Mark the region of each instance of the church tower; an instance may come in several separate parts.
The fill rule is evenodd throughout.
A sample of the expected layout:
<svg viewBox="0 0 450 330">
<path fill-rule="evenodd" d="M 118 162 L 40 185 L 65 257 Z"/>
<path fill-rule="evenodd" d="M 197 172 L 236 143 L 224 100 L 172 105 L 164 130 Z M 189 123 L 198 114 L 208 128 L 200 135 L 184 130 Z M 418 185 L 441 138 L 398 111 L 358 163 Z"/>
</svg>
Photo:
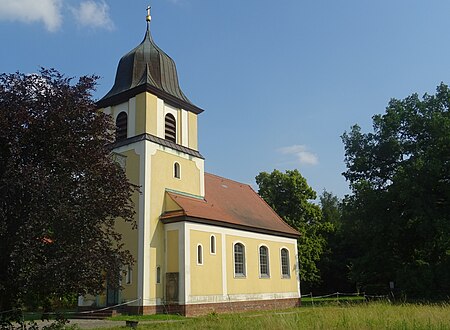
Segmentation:
<svg viewBox="0 0 450 330">
<path fill-rule="evenodd" d="M 120 59 L 113 87 L 97 104 L 106 113 L 111 115 L 116 124 L 116 142 L 113 148 L 113 154 L 125 169 L 130 182 L 140 187 L 140 193 L 136 193 L 133 199 L 135 205 L 137 230 L 131 230 L 129 224 L 118 223 L 118 229 L 123 235 L 125 247 L 131 251 L 136 261 L 135 265 L 128 268 L 128 273 L 121 284 L 122 290 L 109 289 L 105 297 L 97 297 L 97 305 L 114 305 L 120 302 L 138 300 L 129 304 L 139 309 L 148 309 L 144 312 L 152 312 L 164 297 L 165 287 L 165 277 L 167 260 L 164 254 L 165 234 L 163 226 L 159 221 L 160 215 L 166 210 L 165 199 L 165 191 L 176 191 L 200 198 L 204 197 L 204 159 L 198 150 L 197 125 L 197 117 L 203 110 L 192 103 L 180 89 L 175 62 L 156 45 L 152 37 L 150 27 L 150 11 L 148 7 L 147 20 L 147 28 L 143 41 Z"/>
</svg>

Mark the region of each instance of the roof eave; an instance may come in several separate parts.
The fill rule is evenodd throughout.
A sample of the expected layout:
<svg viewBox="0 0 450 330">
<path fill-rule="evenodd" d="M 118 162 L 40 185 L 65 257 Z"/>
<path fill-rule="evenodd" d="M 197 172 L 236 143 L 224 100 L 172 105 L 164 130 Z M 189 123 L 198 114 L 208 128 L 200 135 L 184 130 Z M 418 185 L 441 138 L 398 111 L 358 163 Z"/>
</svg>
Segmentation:
<svg viewBox="0 0 450 330">
<path fill-rule="evenodd" d="M 176 216 L 168 214 L 163 214 L 160 218 L 163 224 L 175 223 L 184 221 L 203 224 L 229 228 L 243 230 L 257 233 L 266 234 L 274 236 L 280 236 L 290 238 L 297 239 L 302 235 L 299 233 L 290 233 L 267 229 L 248 226 L 245 225 L 235 224 L 223 221 L 189 216 Z"/>
<path fill-rule="evenodd" d="M 149 92 L 157 96 L 163 100 L 167 103 L 175 107 L 180 108 L 198 114 L 202 113 L 204 110 L 192 104 L 178 98 L 148 83 L 137 86 L 118 93 L 106 98 L 103 98 L 96 102 L 98 108 L 103 108 L 120 104 L 125 102 L 131 98 L 143 92 Z"/>
<path fill-rule="evenodd" d="M 124 140 L 113 143 L 110 146 L 111 149 L 113 149 L 131 144 L 142 141 L 149 141 L 157 144 L 163 147 L 167 147 L 173 150 L 185 153 L 192 156 L 196 157 L 200 159 L 205 159 L 198 150 L 192 149 L 184 146 L 156 136 L 146 133 L 138 135 L 128 138 Z"/>
</svg>

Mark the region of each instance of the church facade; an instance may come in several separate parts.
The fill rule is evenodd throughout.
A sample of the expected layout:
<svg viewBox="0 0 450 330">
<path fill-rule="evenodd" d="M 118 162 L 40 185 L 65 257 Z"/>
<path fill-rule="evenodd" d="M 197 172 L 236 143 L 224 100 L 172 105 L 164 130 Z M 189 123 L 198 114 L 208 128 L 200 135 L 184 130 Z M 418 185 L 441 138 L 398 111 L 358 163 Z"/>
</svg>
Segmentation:
<svg viewBox="0 0 450 330">
<path fill-rule="evenodd" d="M 112 153 L 124 169 L 131 183 L 140 186 L 140 192 L 134 195 L 137 229 L 132 229 L 130 224 L 117 221 L 117 230 L 122 233 L 126 248 L 131 251 L 136 261 L 133 266 L 125 266 L 126 274 L 121 281 L 121 289 L 108 288 L 105 295 L 80 298 L 79 305 L 100 307 L 120 305 L 130 312 L 146 314 L 164 312 L 173 312 L 185 315 L 195 315 L 216 312 L 292 307 L 300 305 L 300 293 L 297 250 L 297 238 L 299 233 L 284 222 L 259 196 L 250 186 L 204 172 L 204 159 L 199 151 L 197 133 L 197 117 L 204 111 L 192 103 L 180 89 L 174 61 L 155 44 L 151 35 L 148 15 L 147 30 L 143 42 L 120 59 L 113 88 L 98 103 L 99 108 L 113 117 L 117 127 L 116 141 Z"/>
</svg>

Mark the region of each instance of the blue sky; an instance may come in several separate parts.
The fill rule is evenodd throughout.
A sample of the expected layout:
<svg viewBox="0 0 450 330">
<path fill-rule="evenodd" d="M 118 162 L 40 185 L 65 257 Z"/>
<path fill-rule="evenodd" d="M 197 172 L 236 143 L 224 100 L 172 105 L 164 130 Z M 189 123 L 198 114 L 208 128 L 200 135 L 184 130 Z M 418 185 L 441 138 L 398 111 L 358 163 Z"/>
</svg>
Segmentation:
<svg viewBox="0 0 450 330">
<path fill-rule="evenodd" d="M 40 66 L 53 67 L 69 76 L 92 74 L 102 76 L 95 97 L 100 98 L 112 87 L 119 58 L 140 43 L 145 34 L 145 8 L 149 3 L 152 7 L 152 33 L 155 43 L 176 61 L 181 88 L 194 104 L 206 110 L 199 118 L 200 150 L 206 159 L 206 171 L 254 185 L 254 177 L 261 171 L 284 170 L 297 168 L 319 194 L 325 189 L 341 197 L 350 191 L 341 173 L 345 170 L 343 145 L 339 136 L 357 122 L 366 132 L 371 128 L 371 115 L 383 112 L 390 98 L 403 98 L 413 93 L 433 93 L 440 82 L 450 83 L 450 0 L 386 0 L 372 1 L 356 0 L 326 1 L 282 0 L 278 1 L 258 0 L 223 1 L 203 0 L 104 1 L 100 0 L 0 0 L 0 31 L 1 51 L 0 72 L 36 72 Z"/>
</svg>

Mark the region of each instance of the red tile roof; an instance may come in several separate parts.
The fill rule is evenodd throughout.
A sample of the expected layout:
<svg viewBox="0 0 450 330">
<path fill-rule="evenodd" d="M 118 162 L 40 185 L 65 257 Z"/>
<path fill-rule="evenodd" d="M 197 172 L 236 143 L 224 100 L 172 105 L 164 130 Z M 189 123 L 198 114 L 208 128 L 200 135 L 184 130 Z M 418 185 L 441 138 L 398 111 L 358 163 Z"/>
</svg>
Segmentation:
<svg viewBox="0 0 450 330">
<path fill-rule="evenodd" d="M 167 223 L 187 220 L 189 221 L 234 228 L 282 236 L 293 237 L 297 238 L 300 234 L 281 219 L 275 212 L 249 185 L 241 183 L 211 174 L 205 173 L 205 198 L 203 199 L 171 191 L 166 192 L 174 202 L 180 206 L 181 210 L 166 212 L 161 217 L 162 223 Z"/>
</svg>

